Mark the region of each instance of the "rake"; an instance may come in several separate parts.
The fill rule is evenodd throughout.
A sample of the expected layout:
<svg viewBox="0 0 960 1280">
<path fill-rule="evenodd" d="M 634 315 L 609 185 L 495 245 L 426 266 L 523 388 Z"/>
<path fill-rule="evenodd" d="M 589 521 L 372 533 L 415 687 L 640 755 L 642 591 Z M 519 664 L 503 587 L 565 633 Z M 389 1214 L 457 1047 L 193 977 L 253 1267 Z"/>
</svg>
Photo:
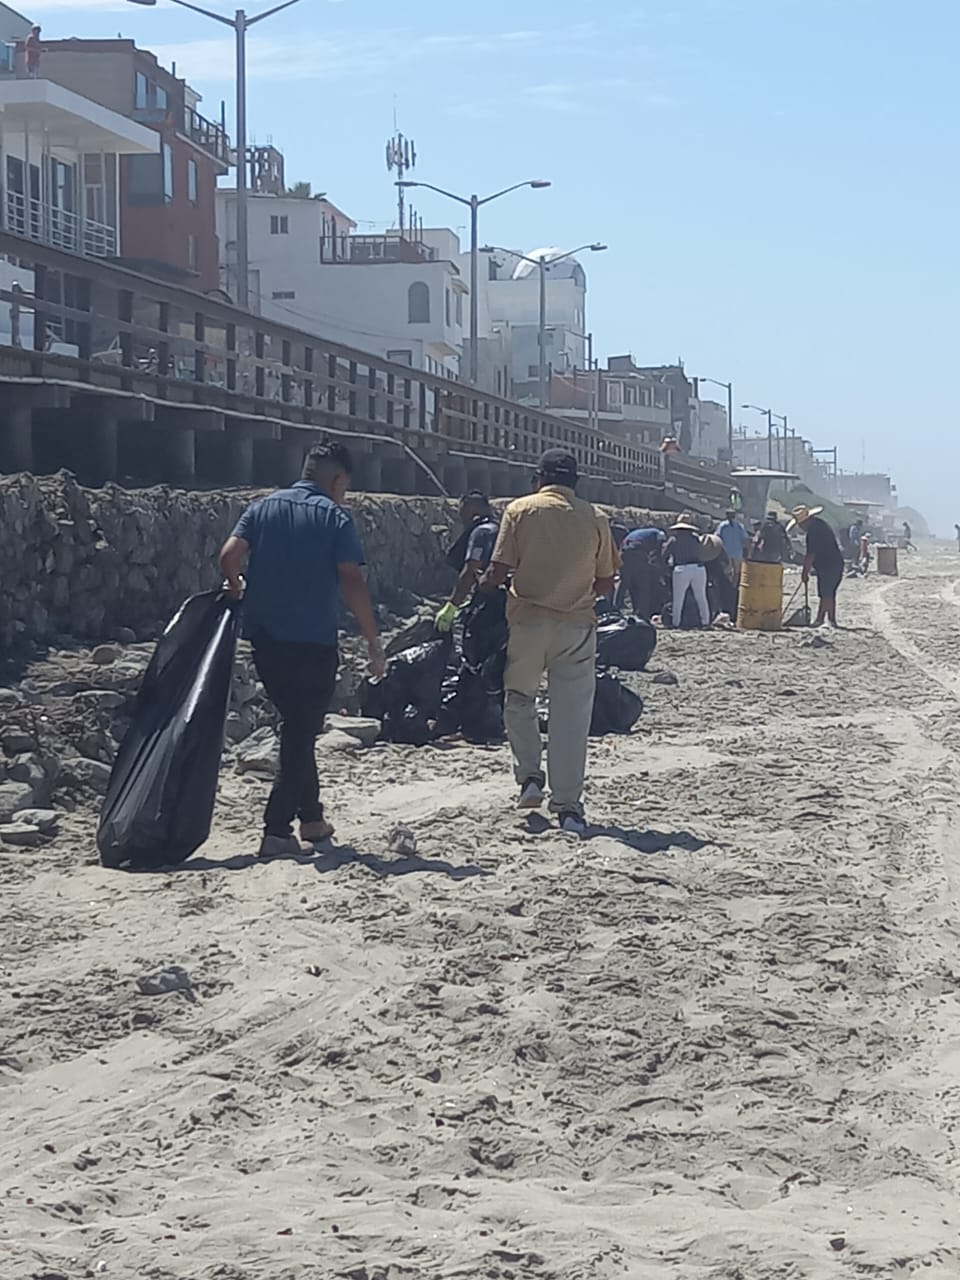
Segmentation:
<svg viewBox="0 0 960 1280">
<path fill-rule="evenodd" d="M 811 614 L 809 602 L 809 582 L 800 582 L 797 586 L 793 594 L 784 609 L 781 621 L 785 627 L 802 627 L 811 625 Z M 804 604 L 787 617 L 789 611 L 800 591 L 802 586 L 804 590 Z"/>
</svg>

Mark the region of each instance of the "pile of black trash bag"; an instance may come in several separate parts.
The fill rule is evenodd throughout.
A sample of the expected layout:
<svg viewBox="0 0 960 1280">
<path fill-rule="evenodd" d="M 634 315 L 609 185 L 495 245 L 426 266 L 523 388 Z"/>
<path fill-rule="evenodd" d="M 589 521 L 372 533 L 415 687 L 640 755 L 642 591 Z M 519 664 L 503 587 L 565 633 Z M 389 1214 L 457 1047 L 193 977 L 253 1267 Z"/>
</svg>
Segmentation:
<svg viewBox="0 0 960 1280">
<path fill-rule="evenodd" d="M 459 650 L 450 634 L 407 648 L 390 658 L 384 679 L 366 681 L 360 696 L 362 714 L 381 720 L 383 741 L 421 746 L 442 736 L 460 733 L 470 742 L 480 744 L 500 741 L 503 737 L 504 674 L 507 648 L 506 588 L 490 593 L 477 593 L 462 615 L 462 633 Z M 642 712 L 643 701 L 606 668 L 613 667 L 630 671 L 644 670 L 656 644 L 656 631 L 649 622 L 608 612 L 598 620 L 598 670 L 591 736 L 629 732 Z"/>
<path fill-rule="evenodd" d="M 460 732 L 470 742 L 483 743 L 498 741 L 503 737 L 503 680 L 507 645 L 506 591 L 502 589 L 488 594 L 477 593 L 472 603 L 464 610 L 461 643 L 458 651 L 451 633 L 408 648 L 391 657 L 384 678 L 365 682 L 361 694 L 361 712 L 382 721 L 382 740 L 419 746 L 437 738 Z"/>
</svg>

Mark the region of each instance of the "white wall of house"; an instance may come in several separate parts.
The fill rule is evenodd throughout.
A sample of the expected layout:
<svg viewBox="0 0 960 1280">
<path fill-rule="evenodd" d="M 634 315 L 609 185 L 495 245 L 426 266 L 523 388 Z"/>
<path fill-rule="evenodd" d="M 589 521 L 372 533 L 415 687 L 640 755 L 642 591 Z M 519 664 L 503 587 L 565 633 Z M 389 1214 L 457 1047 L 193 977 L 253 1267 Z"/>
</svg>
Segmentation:
<svg viewBox="0 0 960 1280">
<path fill-rule="evenodd" d="M 728 448 L 728 417 L 726 407 L 718 402 L 701 399 L 695 403 L 695 414 L 693 451 L 697 456 L 716 459 L 719 451 Z"/>
<path fill-rule="evenodd" d="M 257 196 L 250 199 L 249 226 L 251 285 L 262 315 L 307 331 L 441 376 L 458 374 L 468 309 L 465 286 L 454 260 L 442 258 L 427 262 L 361 261 L 351 257 L 354 222 L 327 201 Z M 236 245 L 235 192 L 219 192 L 218 197 L 218 232 L 222 246 Z M 448 233 L 450 254 L 459 257 L 459 245 L 453 233 Z M 230 289 L 230 273 L 227 261 L 224 284 Z"/>
</svg>

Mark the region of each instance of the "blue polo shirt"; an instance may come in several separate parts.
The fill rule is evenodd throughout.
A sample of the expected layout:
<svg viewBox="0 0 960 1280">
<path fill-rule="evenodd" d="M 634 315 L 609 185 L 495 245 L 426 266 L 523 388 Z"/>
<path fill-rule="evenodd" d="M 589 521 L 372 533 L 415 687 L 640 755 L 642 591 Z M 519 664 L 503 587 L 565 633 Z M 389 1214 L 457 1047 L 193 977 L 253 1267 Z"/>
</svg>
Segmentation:
<svg viewBox="0 0 960 1280">
<path fill-rule="evenodd" d="M 731 558 L 739 560 L 744 558 L 744 554 L 749 541 L 749 535 L 743 525 L 736 521 L 724 521 L 718 525 L 717 531 L 727 555 Z"/>
<path fill-rule="evenodd" d="M 662 530 L 654 527 L 647 527 L 633 530 L 627 534 L 623 541 L 621 550 L 625 551 L 642 548 L 648 550 L 652 550 L 666 538 Z"/>
<path fill-rule="evenodd" d="M 251 505 L 240 518 L 233 535 L 248 543 L 250 552 L 243 603 L 243 634 L 249 639 L 264 631 L 276 641 L 336 646 L 338 639 L 337 606 L 339 591 L 338 569 L 343 564 L 364 564 L 362 547 L 352 517 L 311 482 L 302 481 Z"/>
</svg>

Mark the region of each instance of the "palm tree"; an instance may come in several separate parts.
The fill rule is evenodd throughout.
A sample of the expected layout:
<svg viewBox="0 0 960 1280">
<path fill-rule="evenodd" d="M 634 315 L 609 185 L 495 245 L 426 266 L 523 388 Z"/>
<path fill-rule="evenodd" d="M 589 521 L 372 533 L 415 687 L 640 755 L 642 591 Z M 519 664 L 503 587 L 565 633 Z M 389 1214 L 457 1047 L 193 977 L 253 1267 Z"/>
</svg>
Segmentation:
<svg viewBox="0 0 960 1280">
<path fill-rule="evenodd" d="M 301 181 L 296 183 L 292 188 L 287 189 L 286 194 L 289 197 L 301 199 L 308 199 L 312 198 L 312 187 L 310 183 Z"/>
</svg>

